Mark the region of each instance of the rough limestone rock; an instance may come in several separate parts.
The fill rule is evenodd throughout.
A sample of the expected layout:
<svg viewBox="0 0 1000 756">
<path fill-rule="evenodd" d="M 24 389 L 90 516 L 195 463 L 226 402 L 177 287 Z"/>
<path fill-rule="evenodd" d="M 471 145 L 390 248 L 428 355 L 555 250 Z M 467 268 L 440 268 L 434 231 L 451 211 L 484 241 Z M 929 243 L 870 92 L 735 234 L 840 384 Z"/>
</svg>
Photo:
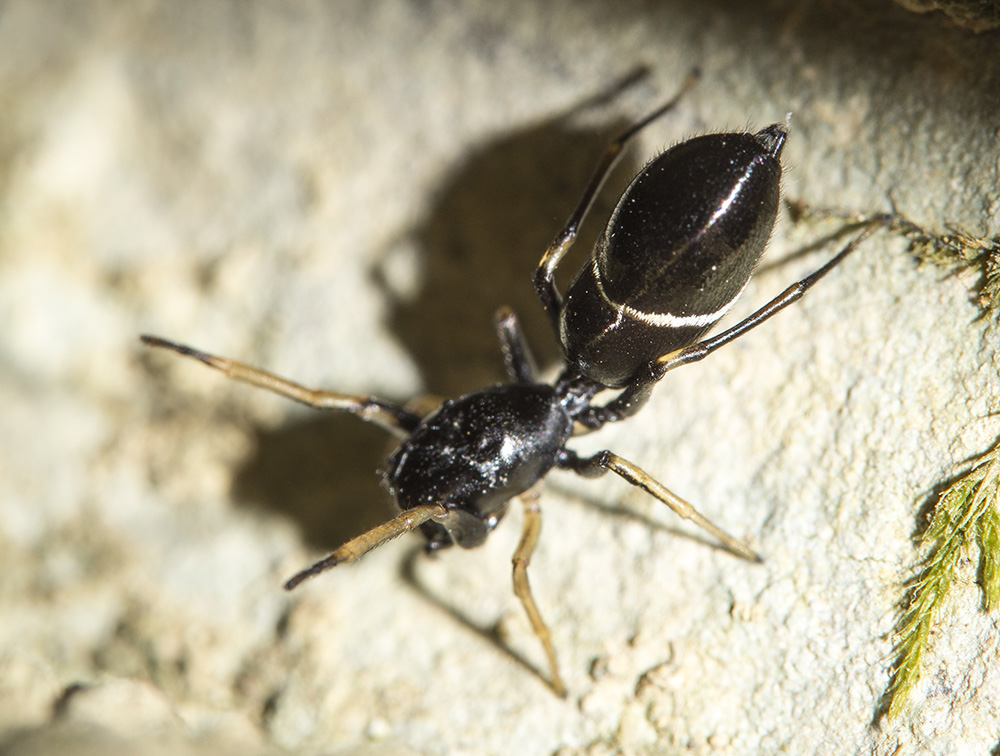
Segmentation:
<svg viewBox="0 0 1000 756">
<path fill-rule="evenodd" d="M 422 394 L 453 395 L 503 379 L 491 314 L 502 303 L 515 307 L 550 374 L 559 358 L 529 283 L 540 253 L 568 215 L 610 135 L 672 93 L 694 64 L 705 77 L 671 115 L 649 128 L 612 181 L 565 273 L 581 264 L 622 184 L 657 150 L 692 134 L 792 120 L 783 190 L 814 204 L 864 211 L 897 208 L 922 225 L 1000 233 L 1000 57 L 996 34 L 973 34 L 885 2 L 347 2 L 10 0 L 0 4 L 0 747 L 3 756 L 86 754 L 777 754 L 986 753 L 997 747 L 1000 691 L 996 618 L 980 613 L 974 553 L 936 633 L 925 676 L 900 720 L 872 725 L 888 680 L 896 606 L 917 557 L 911 538 L 936 490 L 1000 435 L 997 333 L 969 297 L 975 277 L 915 265 L 902 240 L 881 233 L 793 308 L 700 364 L 670 374 L 638 417 L 575 442 L 580 451 L 610 448 L 643 467 L 767 557 L 763 565 L 743 563 L 624 482 L 552 474 L 543 489 L 544 533 L 530 572 L 540 608 L 551 626 L 570 696 L 559 701 L 544 684 L 545 658 L 509 585 L 521 514 L 515 509 L 482 549 L 423 558 L 416 538 L 403 539 L 286 595 L 282 579 L 390 514 L 377 472 L 389 445 L 384 434 L 349 417 L 326 416 L 227 381 L 199 365 L 140 347 L 136 335 L 148 331 L 267 367 L 304 383 L 405 401 Z M 833 227 L 782 222 L 762 266 L 729 323 L 823 263 L 835 249 L 809 247 Z M 641 64 L 650 74 L 613 97 L 600 97 Z"/>
</svg>

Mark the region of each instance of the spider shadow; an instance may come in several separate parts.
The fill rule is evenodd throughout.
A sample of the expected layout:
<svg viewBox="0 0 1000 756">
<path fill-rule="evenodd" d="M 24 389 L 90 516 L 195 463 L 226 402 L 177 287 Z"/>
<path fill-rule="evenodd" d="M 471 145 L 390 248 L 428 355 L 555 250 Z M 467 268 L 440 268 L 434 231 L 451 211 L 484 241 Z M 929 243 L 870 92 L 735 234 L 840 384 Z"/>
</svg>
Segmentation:
<svg viewBox="0 0 1000 756">
<path fill-rule="evenodd" d="M 660 532 L 695 543 L 700 546 L 739 559 L 743 558 L 718 541 L 699 532 L 693 532 L 665 523 L 657 516 L 650 515 L 627 506 L 616 504 L 610 504 L 604 499 L 586 493 L 582 494 L 576 489 L 548 480 L 546 488 L 558 492 L 574 505 L 583 506 L 615 519 L 635 522 L 652 531 Z M 680 517 L 665 504 L 649 497 L 667 512 L 666 517 Z"/>
<path fill-rule="evenodd" d="M 388 283 L 383 258 L 372 267 L 371 276 L 385 294 L 388 305 L 387 325 L 409 352 L 428 390 L 441 396 L 457 396 L 504 380 L 502 357 L 492 324 L 494 311 L 502 305 L 513 306 L 541 365 L 558 363 L 560 353 L 530 281 L 542 253 L 574 209 L 601 154 L 628 123 L 621 118 L 605 119 L 597 126 L 581 124 L 580 112 L 603 104 L 643 74 L 637 71 L 585 103 L 545 120 L 511 131 L 474 150 L 444 177 L 428 214 L 408 234 L 419 255 L 422 286 L 412 296 L 399 296 Z M 256 448 L 235 473 L 232 485 L 233 498 L 243 505 L 279 513 L 294 520 L 311 548 L 329 551 L 389 518 L 389 510 L 368 505 L 375 499 L 387 500 L 376 473 L 390 448 L 385 432 L 347 416 L 326 414 L 292 419 L 278 429 L 255 429 Z M 629 150 L 597 201 L 565 268 L 571 273 L 582 264 L 628 180 L 640 169 L 636 156 Z"/>
<path fill-rule="evenodd" d="M 320 551 L 330 551 L 351 538 L 377 525 L 392 516 L 391 502 L 381 483 L 380 470 L 393 439 L 380 429 L 342 414 L 317 413 L 292 420 L 275 429 L 255 428 L 255 449 L 235 473 L 231 488 L 233 499 L 242 505 L 277 512 L 295 521 L 307 546 Z"/>
<path fill-rule="evenodd" d="M 419 577 L 417 565 L 418 561 L 426 556 L 422 548 L 416 547 L 409 550 L 401 565 L 400 574 L 405 583 L 425 600 L 439 609 L 461 626 L 484 639 L 498 650 L 529 671 L 550 688 L 552 683 L 543 670 L 538 668 L 526 658 L 512 649 L 499 630 L 499 621 L 491 625 L 484 625 L 474 622 L 462 609 L 431 590 Z M 653 517 L 626 507 L 608 504 L 602 500 L 559 485 L 549 483 L 540 492 L 544 504 L 545 488 L 552 488 L 574 502 L 595 510 L 607 516 L 638 522 L 648 529 L 667 533 L 673 536 L 687 539 L 702 546 L 722 552 L 729 556 L 739 557 L 717 542 L 665 524 Z"/>
<path fill-rule="evenodd" d="M 500 136 L 468 153 L 441 182 L 428 215 L 413 229 L 410 237 L 421 257 L 419 290 L 403 295 L 392 290 L 384 271 L 385 259 L 372 268 L 372 279 L 384 292 L 389 306 L 387 325 L 410 354 L 431 394 L 455 397 L 493 384 L 502 378 L 502 362 L 493 325 L 493 315 L 500 306 L 510 306 L 516 313 L 540 366 L 559 364 L 562 356 L 532 284 L 532 277 L 544 251 L 576 206 L 600 156 L 629 123 L 619 117 L 594 126 L 580 125 L 577 115 L 587 104 Z M 631 149 L 610 177 L 564 266 L 559 271 L 561 284 L 583 264 L 625 186 L 641 165 Z"/>
<path fill-rule="evenodd" d="M 400 574 L 404 582 L 424 600 L 437 608 L 462 627 L 485 640 L 496 649 L 538 678 L 547 687 L 552 688 L 552 682 L 543 671 L 534 665 L 526 658 L 511 648 L 502 635 L 499 621 L 489 626 L 484 626 L 474 622 L 457 607 L 435 593 L 422 582 L 418 574 L 417 563 L 426 557 L 424 549 L 420 546 L 409 549 L 400 566 Z"/>
</svg>

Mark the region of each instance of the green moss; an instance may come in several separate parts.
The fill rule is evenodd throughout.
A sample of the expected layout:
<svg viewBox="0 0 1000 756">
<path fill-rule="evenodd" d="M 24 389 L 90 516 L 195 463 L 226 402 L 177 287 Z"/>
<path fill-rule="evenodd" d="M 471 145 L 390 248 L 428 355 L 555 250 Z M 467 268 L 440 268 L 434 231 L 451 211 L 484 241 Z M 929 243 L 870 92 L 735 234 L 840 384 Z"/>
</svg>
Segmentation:
<svg viewBox="0 0 1000 756">
<path fill-rule="evenodd" d="M 939 498 L 928 527 L 918 539 L 918 546 L 926 550 L 917 575 L 908 583 L 904 607 L 895 629 L 895 658 L 882 712 L 892 719 L 901 712 L 921 674 L 924 656 L 931 642 L 931 631 L 956 580 L 959 561 L 973 543 L 978 546 L 980 565 L 979 571 L 983 610 L 990 611 L 997 608 L 1000 597 L 1000 515 L 998 509 L 1000 486 L 1000 442 L 975 462 L 969 472 L 957 479 Z"/>
<path fill-rule="evenodd" d="M 913 578 L 907 582 L 900 616 L 894 631 L 894 659 L 890 672 L 890 681 L 875 719 L 898 717 L 922 674 L 925 656 L 932 642 L 932 631 L 958 578 L 959 563 L 973 545 L 977 547 L 983 611 L 995 611 L 1000 605 L 1000 441 L 973 463 L 971 469 L 951 483 L 938 500 L 928 525 L 916 541 L 923 554 Z M 910 252 L 918 261 L 956 271 L 977 270 L 980 275 L 976 288 L 978 303 L 984 316 L 995 318 L 1000 312 L 1000 237 L 982 238 L 954 228 L 945 234 L 933 234 L 898 214 L 861 214 L 838 210 L 817 209 L 800 202 L 790 202 L 792 220 L 836 220 L 842 225 L 837 231 L 821 240 L 817 247 L 879 225 L 908 239 Z"/>
</svg>

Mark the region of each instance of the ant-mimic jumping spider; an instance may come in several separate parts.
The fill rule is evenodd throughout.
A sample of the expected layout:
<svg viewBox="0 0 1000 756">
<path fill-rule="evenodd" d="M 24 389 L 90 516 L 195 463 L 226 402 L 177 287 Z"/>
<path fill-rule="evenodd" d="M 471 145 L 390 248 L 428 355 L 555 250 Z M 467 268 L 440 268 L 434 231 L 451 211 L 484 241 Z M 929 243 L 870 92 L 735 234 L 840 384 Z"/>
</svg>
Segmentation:
<svg viewBox="0 0 1000 756">
<path fill-rule="evenodd" d="M 556 268 L 573 243 L 597 193 L 628 142 L 648 124 L 669 111 L 698 78 L 693 72 L 675 97 L 624 132 L 608 148 L 568 222 L 543 255 L 533 279 L 537 294 L 561 345 L 566 363 L 554 384 L 539 382 L 515 315 L 504 307 L 497 315 L 496 326 L 510 382 L 446 401 L 427 417 L 378 398 L 309 389 L 265 371 L 153 336 L 141 336 L 146 345 L 167 348 L 216 368 L 230 378 L 260 387 L 315 408 L 349 412 L 398 436 L 400 445 L 389 457 L 385 478 L 401 514 L 353 539 L 284 583 L 287 590 L 334 566 L 352 561 L 405 532 L 420 529 L 430 551 L 456 545 L 468 549 L 482 544 L 510 505 L 555 467 L 592 478 L 613 472 L 711 533 L 736 554 L 757 562 L 761 558 L 635 465 L 608 450 L 583 458 L 566 446 L 576 430 L 593 430 L 634 415 L 647 401 L 655 384 L 670 370 L 700 360 L 759 325 L 795 301 L 853 251 L 885 219 L 871 218 L 862 232 L 825 265 L 722 334 L 699 340 L 737 302 L 768 243 L 779 207 L 780 156 L 787 137 L 786 125 L 774 124 L 758 132 L 708 134 L 677 144 L 649 162 L 627 187 L 594 250 L 563 297 L 553 281 Z M 526 572 L 541 530 L 541 514 L 534 497 L 522 496 L 525 512 L 523 535 L 513 557 L 513 586 L 547 655 L 554 691 L 566 695 L 550 634 L 532 596 Z M 618 395 L 604 404 L 593 403 L 598 392 L 619 389 Z"/>
</svg>

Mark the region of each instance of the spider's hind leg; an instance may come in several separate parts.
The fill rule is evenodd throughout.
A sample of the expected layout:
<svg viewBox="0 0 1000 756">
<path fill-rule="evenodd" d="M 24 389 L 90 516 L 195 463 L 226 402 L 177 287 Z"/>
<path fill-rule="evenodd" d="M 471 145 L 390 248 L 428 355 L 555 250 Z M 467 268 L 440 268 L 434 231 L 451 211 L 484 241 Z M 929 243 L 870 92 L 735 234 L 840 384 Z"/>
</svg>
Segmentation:
<svg viewBox="0 0 1000 756">
<path fill-rule="evenodd" d="M 567 691 L 559 673 L 558 663 L 549 628 L 543 620 L 533 597 L 528 579 L 527 570 L 538 541 L 541 529 L 541 512 L 538 502 L 538 494 L 533 491 L 529 491 L 519 497 L 523 505 L 525 516 L 522 536 L 512 559 L 514 592 L 524 607 L 535 634 L 543 645 L 549 663 L 551 674 L 550 685 L 560 697 L 566 697 Z"/>
</svg>

